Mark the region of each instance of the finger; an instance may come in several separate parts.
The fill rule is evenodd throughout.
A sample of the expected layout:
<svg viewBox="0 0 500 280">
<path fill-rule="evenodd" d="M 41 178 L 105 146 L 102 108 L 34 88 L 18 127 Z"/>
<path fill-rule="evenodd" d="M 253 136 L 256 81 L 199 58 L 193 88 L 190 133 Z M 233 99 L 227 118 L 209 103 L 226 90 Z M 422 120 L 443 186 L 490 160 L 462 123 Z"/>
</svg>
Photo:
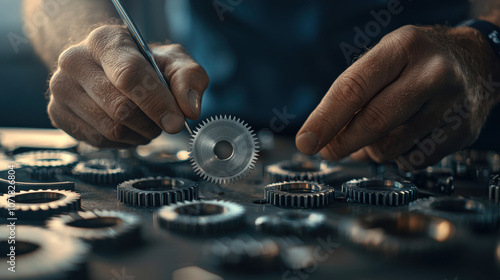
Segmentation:
<svg viewBox="0 0 500 280">
<path fill-rule="evenodd" d="M 350 155 L 350 158 L 355 161 L 369 161 L 370 159 L 370 157 L 365 148 L 363 148 L 355 152 Z"/>
<path fill-rule="evenodd" d="M 349 121 L 354 114 L 363 107 L 381 90 L 397 78 L 406 65 L 407 61 L 407 56 L 403 48 L 395 47 L 390 40 L 383 40 L 378 44 L 338 77 L 318 106 L 311 114 L 297 135 L 296 142 L 298 149 L 302 152 L 308 154 L 315 154 L 325 145 L 330 142 L 333 138 Z"/>
<path fill-rule="evenodd" d="M 190 57 L 186 50 L 181 46 L 177 44 L 157 47 L 153 51 L 159 66 L 162 70 L 170 84 L 173 93 L 184 115 L 191 119 L 198 119 L 201 113 L 201 104 L 202 96 L 208 85 L 209 81 L 208 75 L 204 69 Z"/>
<path fill-rule="evenodd" d="M 59 92 L 58 96 L 63 96 L 65 106 L 73 112 L 84 121 L 96 129 L 107 138 L 114 142 L 120 142 L 135 145 L 148 144 L 150 140 L 140 135 L 123 125 L 118 123 L 109 117 L 83 90 L 61 71 L 57 71 L 52 78 L 49 85 L 52 92 Z"/>
<path fill-rule="evenodd" d="M 102 67 L 107 77 L 116 88 L 131 100 L 152 120 L 160 127 L 164 130 L 170 133 L 178 133 L 184 126 L 185 118 L 174 97 L 168 88 L 161 82 L 153 68 L 149 63 L 141 54 L 126 29 L 119 29 L 107 27 L 96 28 L 88 37 L 87 41 L 96 63 Z"/>
<path fill-rule="evenodd" d="M 396 158 L 396 162 L 401 169 L 405 171 L 411 171 L 423 168 L 438 162 L 445 156 L 460 149 L 465 148 L 463 143 L 467 143 L 467 141 L 456 141 L 457 138 L 462 137 L 470 137 L 465 135 L 460 130 L 454 129 L 451 125 L 447 125 L 442 128 L 441 136 L 440 139 L 445 141 L 436 141 L 435 133 L 432 133 L 423 139 L 408 152 Z"/>
<path fill-rule="evenodd" d="M 51 120 L 54 127 L 61 129 L 73 137 L 78 140 L 87 142 L 91 145 L 98 147 L 108 147 L 127 148 L 132 146 L 127 144 L 111 141 L 107 139 L 94 128 L 85 122 L 63 105 L 51 99 L 48 108 L 48 112 Z"/>
<path fill-rule="evenodd" d="M 378 94 L 362 109 L 356 114 L 348 125 L 326 146 L 331 156 L 335 159 L 340 159 L 361 148 L 371 144 L 382 138 L 397 127 L 399 127 L 417 113 L 427 101 L 437 96 L 445 90 L 448 90 L 448 81 L 454 71 L 449 63 L 444 58 L 436 57 L 418 64 L 412 64 L 411 68 L 402 72 L 400 78 L 395 81 L 384 89 Z M 414 123 L 416 127 L 428 127 L 427 133 L 435 127 L 429 127 L 429 123 Z M 432 111 L 427 111 L 431 116 L 435 116 Z M 433 108 L 441 112 L 442 108 Z M 429 69 L 422 72 L 422 68 Z"/>
<path fill-rule="evenodd" d="M 142 112 L 138 106 L 114 87 L 105 74 L 101 67 L 94 63 L 92 59 L 87 56 L 88 52 L 84 46 L 78 46 L 77 50 L 73 50 L 71 58 L 65 58 L 65 53 L 61 56 L 64 63 L 60 63 L 60 68 L 79 84 L 98 106 L 102 108 L 113 120 L 126 126 L 148 139 L 154 139 L 161 133 L 161 129 L 150 119 Z"/>
</svg>

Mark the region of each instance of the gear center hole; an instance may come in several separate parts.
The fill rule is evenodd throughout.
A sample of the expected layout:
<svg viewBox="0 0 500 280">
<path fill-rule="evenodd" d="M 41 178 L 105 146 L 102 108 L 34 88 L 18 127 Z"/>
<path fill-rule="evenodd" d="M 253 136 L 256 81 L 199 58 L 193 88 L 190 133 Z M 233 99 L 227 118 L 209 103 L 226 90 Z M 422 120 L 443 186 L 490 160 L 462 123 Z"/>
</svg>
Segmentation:
<svg viewBox="0 0 500 280">
<path fill-rule="evenodd" d="M 319 185 L 311 183 L 305 182 L 292 182 L 290 183 L 286 183 L 277 187 L 278 189 L 279 190 L 291 193 L 312 193 L 321 191 L 321 187 Z"/>
<path fill-rule="evenodd" d="M 67 224 L 68 226 L 80 228 L 105 228 L 117 226 L 121 224 L 122 224 L 122 220 L 120 218 L 112 217 L 95 217 L 97 218 L 83 219 L 73 221 Z"/>
<path fill-rule="evenodd" d="M 232 144 L 229 142 L 225 140 L 221 140 L 216 143 L 214 147 L 213 151 L 217 158 L 221 160 L 227 160 L 232 157 L 234 152 L 234 148 Z"/>
<path fill-rule="evenodd" d="M 226 209 L 223 207 L 218 205 L 208 204 L 197 204 L 193 205 L 188 205 L 180 207 L 174 210 L 178 213 L 183 215 L 194 216 L 206 216 L 213 215 L 222 214 L 226 212 Z"/>
<path fill-rule="evenodd" d="M 32 204 L 41 203 L 48 203 L 60 200 L 66 197 L 65 195 L 59 193 L 45 192 L 39 192 L 35 193 L 29 193 L 19 194 L 15 196 L 15 199 L 16 203 Z"/>
<path fill-rule="evenodd" d="M 31 253 L 39 249 L 41 247 L 38 245 L 30 242 L 20 241 L 16 240 L 15 245 L 14 244 L 10 244 L 9 245 L 7 241 L 1 241 L 0 244 L 0 251 L 4 253 L 0 256 L 0 258 L 10 258 L 10 256 L 5 256 L 12 251 L 10 249 L 11 246 L 15 246 L 15 255 L 20 256 L 18 255 L 23 255 Z"/>
</svg>

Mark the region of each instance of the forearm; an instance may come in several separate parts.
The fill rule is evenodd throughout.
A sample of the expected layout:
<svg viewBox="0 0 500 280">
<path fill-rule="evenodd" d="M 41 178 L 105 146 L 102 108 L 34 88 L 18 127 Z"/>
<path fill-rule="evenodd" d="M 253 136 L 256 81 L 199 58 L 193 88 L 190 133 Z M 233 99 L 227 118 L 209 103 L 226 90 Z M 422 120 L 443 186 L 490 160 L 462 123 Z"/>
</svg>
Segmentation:
<svg viewBox="0 0 500 280">
<path fill-rule="evenodd" d="M 23 9 L 26 24 L 29 24 L 31 29 L 28 34 L 37 53 L 49 68 L 54 68 L 59 54 L 68 46 L 82 41 L 95 27 L 111 22 L 115 15 L 114 10 L 109 1 L 97 0 L 76 0 L 66 1 L 44 0 L 24 0 Z"/>
</svg>

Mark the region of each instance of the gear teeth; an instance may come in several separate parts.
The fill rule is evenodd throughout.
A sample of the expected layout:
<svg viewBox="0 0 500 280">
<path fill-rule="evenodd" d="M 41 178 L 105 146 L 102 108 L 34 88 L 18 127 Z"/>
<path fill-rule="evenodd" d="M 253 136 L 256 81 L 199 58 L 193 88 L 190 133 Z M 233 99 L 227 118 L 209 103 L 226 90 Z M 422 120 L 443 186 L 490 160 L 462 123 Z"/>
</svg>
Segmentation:
<svg viewBox="0 0 500 280">
<path fill-rule="evenodd" d="M 342 186 L 342 193 L 344 193 L 347 199 L 351 201 L 374 205 L 389 206 L 397 206 L 406 205 L 417 198 L 417 187 L 412 183 L 408 181 L 400 182 L 391 180 L 371 179 L 364 178 L 362 179 L 356 179 L 345 182 Z"/>
<path fill-rule="evenodd" d="M 10 212 L 14 212 L 17 218 L 28 220 L 44 220 L 54 215 L 80 210 L 81 200 L 81 195 L 73 191 L 63 190 L 40 189 L 38 190 L 21 191 L 13 195 L 5 194 L 0 197 L 0 216 L 5 217 L 9 217 Z M 10 198 L 16 202 L 13 210 L 8 207 Z M 32 200 L 46 201 L 48 202 L 31 203 Z"/>
<path fill-rule="evenodd" d="M 292 181 L 288 182 L 284 182 L 269 184 L 264 189 L 264 199 L 271 204 L 282 207 L 299 208 L 319 208 L 327 206 L 333 203 L 335 199 L 335 194 L 334 189 L 329 186 L 309 181 Z"/>
<path fill-rule="evenodd" d="M 330 183 L 339 177 L 341 169 L 337 164 L 319 160 L 308 160 L 298 161 L 286 160 L 265 167 L 265 175 L 268 182 L 273 183 L 288 181 L 311 181 L 319 183 Z"/>
<path fill-rule="evenodd" d="M 258 139 L 249 125 L 235 116 L 227 115 L 216 115 L 203 120 L 191 137 L 189 148 L 190 161 L 196 174 L 208 182 L 219 184 L 233 183 L 244 178 L 249 171 L 253 170 L 258 157 L 259 146 Z M 221 141 L 221 135 L 224 141 L 230 142 L 233 147 L 233 154 L 229 159 L 219 160 L 213 151 L 213 147 L 206 146 L 205 143 L 213 143 L 213 141 Z M 247 158 L 241 159 L 244 154 Z M 237 161 L 233 160 L 235 158 L 239 159 Z M 234 164 L 238 164 L 235 169 Z M 203 137 L 199 136 L 203 133 Z M 249 153 L 248 149 L 252 149 Z"/>
<path fill-rule="evenodd" d="M 130 180 L 122 183 L 117 186 L 117 192 L 118 200 L 128 205 L 143 207 L 157 207 L 183 201 L 198 200 L 199 192 L 198 186 L 194 182 L 187 179 L 179 178 L 163 177 L 159 177 L 152 177 Z"/>
<path fill-rule="evenodd" d="M 158 221 L 161 226 L 166 229 L 182 233 L 211 235 L 212 234 L 225 233 L 229 231 L 234 230 L 244 225 L 245 220 L 244 218 L 246 213 L 245 208 L 238 204 L 233 202 L 217 200 L 209 200 L 207 201 L 188 201 L 176 203 L 171 205 L 162 207 L 158 212 Z"/>
<path fill-rule="evenodd" d="M 39 180 L 51 180 L 60 174 L 70 174 L 73 166 L 78 163 L 78 155 L 67 151 L 49 150 L 42 150 L 38 151 L 32 151 L 18 154 L 14 156 L 14 161 L 25 167 L 28 167 L 30 171 L 30 177 Z"/>
<path fill-rule="evenodd" d="M 72 171 L 73 175 L 77 178 L 85 182 L 98 185 L 115 185 L 129 179 L 133 178 L 135 174 L 135 170 L 132 168 L 127 166 L 108 159 L 92 159 L 92 160 L 81 162 L 74 167 Z"/>
</svg>

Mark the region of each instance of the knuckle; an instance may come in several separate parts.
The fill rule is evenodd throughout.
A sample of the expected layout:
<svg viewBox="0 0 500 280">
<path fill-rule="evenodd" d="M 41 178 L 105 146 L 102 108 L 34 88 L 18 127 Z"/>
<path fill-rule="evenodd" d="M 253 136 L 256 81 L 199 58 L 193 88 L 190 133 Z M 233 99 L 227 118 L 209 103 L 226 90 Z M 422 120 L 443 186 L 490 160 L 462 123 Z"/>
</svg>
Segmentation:
<svg viewBox="0 0 500 280">
<path fill-rule="evenodd" d="M 122 62 L 118 63 L 113 74 L 113 78 L 115 82 L 115 86 L 119 91 L 129 92 L 133 91 L 136 86 L 138 86 L 137 82 L 138 74 L 141 68 L 142 62 L 138 56 L 133 55 L 129 57 Z"/>
<path fill-rule="evenodd" d="M 87 37 L 86 42 L 91 48 L 102 48 L 111 43 L 115 43 L 121 41 L 115 38 L 122 38 L 127 36 L 128 34 L 125 28 L 121 26 L 115 25 L 104 25 L 94 29 Z"/>
<path fill-rule="evenodd" d="M 117 98 L 112 100 L 110 104 L 110 108 L 111 116 L 115 121 L 119 122 L 123 122 L 129 120 L 135 115 L 138 113 L 139 109 L 131 100 L 125 97 L 121 97 L 123 98 Z"/>
<path fill-rule="evenodd" d="M 86 48 L 84 46 L 80 45 L 77 45 L 70 47 L 65 50 L 59 55 L 58 60 L 58 64 L 59 68 L 65 71 L 70 71 L 76 67 L 77 68 L 82 64 L 82 60 L 84 59 L 87 54 Z"/>
<path fill-rule="evenodd" d="M 335 92 L 336 100 L 340 105 L 350 108 L 354 108 L 356 109 L 361 108 L 364 104 L 365 89 L 364 85 L 365 85 L 364 79 L 360 76 L 354 73 L 350 73 L 341 77 L 336 81 L 337 87 L 337 91 Z"/>
<path fill-rule="evenodd" d="M 382 135 L 387 133 L 389 129 L 389 120 L 387 116 L 383 112 L 383 111 L 374 106 L 365 106 L 360 113 L 359 118 L 360 116 L 360 124 L 364 130 L 372 134 L 378 135 Z"/>
<path fill-rule="evenodd" d="M 60 71 L 56 71 L 52 77 L 51 78 L 49 84 L 49 89 L 51 93 L 52 96 L 56 97 L 60 95 L 65 93 L 68 81 L 67 77 Z"/>
<path fill-rule="evenodd" d="M 125 126 L 117 122 L 116 122 L 110 118 L 105 118 L 107 119 L 102 122 L 103 123 L 103 127 L 101 133 L 108 139 L 112 141 L 119 141 L 125 136 L 126 130 Z"/>
<path fill-rule="evenodd" d="M 316 111 L 316 114 L 318 122 L 321 124 L 320 126 L 325 128 L 326 131 L 334 131 L 335 127 L 336 127 L 334 124 L 332 119 L 328 117 L 332 114 L 329 113 L 330 110 L 325 106 L 319 106 Z"/>
<path fill-rule="evenodd" d="M 196 86 L 203 90 L 205 90 L 208 86 L 209 81 L 207 73 L 203 67 L 197 63 L 193 62 L 181 68 L 176 70 L 171 76 L 171 84 L 177 84 L 182 83 L 182 80 L 188 80 L 194 82 L 196 82 Z"/>
</svg>

